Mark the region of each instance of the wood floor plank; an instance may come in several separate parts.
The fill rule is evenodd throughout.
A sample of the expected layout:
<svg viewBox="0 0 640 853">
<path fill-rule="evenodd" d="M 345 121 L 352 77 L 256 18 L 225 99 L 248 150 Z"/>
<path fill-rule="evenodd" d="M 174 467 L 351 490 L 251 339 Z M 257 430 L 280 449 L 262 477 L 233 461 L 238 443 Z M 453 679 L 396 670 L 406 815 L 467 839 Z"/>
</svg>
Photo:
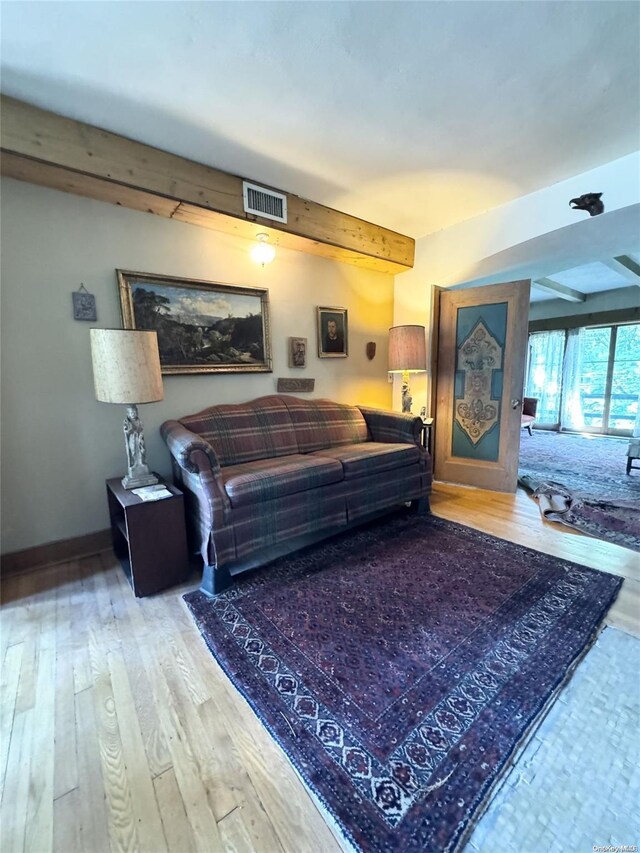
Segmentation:
<svg viewBox="0 0 640 853">
<path fill-rule="evenodd" d="M 55 701 L 55 647 L 46 647 L 39 650 L 35 705 L 32 718 L 33 729 L 32 738 L 30 775 L 25 842 L 25 849 L 29 851 L 48 851 L 52 848 L 53 834 L 54 761 L 55 746 L 54 735 Z"/>
<path fill-rule="evenodd" d="M 108 818 L 109 836 L 112 850 L 125 851 L 141 849 L 137 818 L 134 812 L 131 790 L 127 776 L 124 753 L 119 729 L 110 675 L 106 665 L 103 671 L 98 673 L 95 680 L 94 695 L 98 738 Z"/>
<path fill-rule="evenodd" d="M 71 608 L 71 595 L 75 586 L 80 585 L 77 561 L 73 561 L 65 566 L 61 576 L 62 580 L 56 592 L 57 613 L 55 654 L 56 658 L 55 713 L 55 748 L 54 799 L 59 798 L 78 787 L 75 705 L 74 695 L 75 691 L 73 641 L 71 630 L 72 613 Z"/>
<path fill-rule="evenodd" d="M 24 650 L 24 643 L 7 647 L 4 657 L 2 668 L 2 682 L 0 686 L 0 790 L 4 788 L 6 771 L 14 718 L 17 695 Z"/>
<path fill-rule="evenodd" d="M 195 853 L 196 849 L 195 843 L 173 768 L 170 768 L 154 779 L 153 783 L 163 825 L 168 850 L 178 853 Z"/>
<path fill-rule="evenodd" d="M 200 763 L 198 757 L 206 746 L 201 743 L 191 743 L 183 725 L 180 714 L 175 707 L 167 685 L 162 683 L 163 677 L 161 673 L 155 673 L 154 682 L 163 703 L 159 711 L 161 724 L 164 729 L 172 759 L 176 779 L 194 837 L 197 850 L 208 851 L 217 851 L 223 848 L 202 776 Z"/>
<path fill-rule="evenodd" d="M 117 649 L 120 642 L 109 587 L 109 579 L 102 566 L 101 561 L 97 560 L 96 570 L 93 576 L 94 593 L 98 611 L 97 616 L 100 629 L 100 642 L 98 660 L 91 654 L 92 648 L 90 644 L 90 660 L 95 681 L 95 674 L 102 671 L 102 657 L 108 652 Z"/>
<path fill-rule="evenodd" d="M 19 714 L 33 708 L 35 704 L 35 699 L 37 668 L 38 644 L 38 634 L 34 633 L 31 637 L 27 637 L 23 644 L 24 650 L 17 696 L 16 701 L 15 712 Z"/>
<path fill-rule="evenodd" d="M 175 662 L 171 647 L 168 643 L 156 642 L 155 653 L 171 695 L 171 703 L 179 718 L 182 729 L 188 739 L 200 778 L 205 789 L 211 811 L 217 821 L 221 819 L 237 805 L 238 801 L 235 789 L 226 785 L 223 771 L 224 763 L 219 754 L 217 746 L 203 726 L 196 707 L 193 703 L 187 686 L 183 680 L 181 671 Z"/>
<path fill-rule="evenodd" d="M 271 848 L 259 848 L 254 846 L 250 835 L 245 825 L 241 807 L 237 807 L 218 824 L 225 851 L 226 849 L 227 853 L 246 853 L 246 851 L 254 851 L 254 853 L 272 853 Z"/>
<path fill-rule="evenodd" d="M 123 653 L 123 658 L 133 692 L 135 707 L 139 725 L 152 778 L 162 774 L 173 766 L 164 731 L 161 725 L 156 703 L 150 700 L 153 690 L 151 682 L 152 676 L 142 659 L 140 648 L 143 643 L 153 642 L 156 633 L 153 629 L 153 622 L 145 620 L 140 602 L 133 597 L 130 586 L 119 568 L 115 569 L 112 560 L 112 569 L 106 573 L 110 579 L 114 613 Z"/>
<path fill-rule="evenodd" d="M 183 695 L 174 695 L 167 681 L 160 660 L 164 653 L 164 644 L 160 642 L 157 630 L 144 630 L 139 621 L 146 620 L 144 603 L 136 606 L 131 597 L 129 611 L 131 621 L 137 623 L 137 647 L 144 667 L 149 677 L 151 692 L 147 699 L 156 709 L 160 725 L 170 756 L 178 787 L 193 834 L 197 850 L 215 851 L 223 849 L 215 818 L 210 806 L 201 766 L 203 752 L 205 744 L 196 740 L 183 723 Z M 123 631 L 127 628 L 124 620 L 118 619 L 118 625 Z M 121 583 L 121 576 L 115 574 L 115 578 Z M 127 594 L 133 596 L 130 589 Z"/>
<path fill-rule="evenodd" d="M 172 611 L 166 606 L 169 599 L 157 596 L 148 602 L 146 609 L 150 616 L 161 628 L 160 632 L 170 647 L 173 661 L 180 672 L 180 680 L 185 686 L 193 703 L 197 705 L 201 704 L 209 698 L 210 693 L 193 662 L 190 649 L 183 639 L 182 632 L 177 630 L 172 615 Z"/>
<path fill-rule="evenodd" d="M 6 774 L 1 803 L 2 817 L 0 821 L 0 850 L 4 853 L 22 853 L 25 849 L 25 837 L 29 792 L 32 751 L 33 711 L 29 710 L 14 716 L 14 720 L 9 751 Z"/>
<path fill-rule="evenodd" d="M 264 851 L 264 853 L 283 853 L 284 849 L 271 820 L 256 791 L 247 776 L 248 782 L 243 789 L 243 801 L 232 814 L 236 814 L 236 819 L 242 822 L 244 829 L 250 840 L 250 851 Z"/>
<path fill-rule="evenodd" d="M 125 767 L 131 794 L 132 808 L 135 818 L 140 850 L 150 853 L 160 853 L 167 850 L 164 833 L 148 764 L 125 666 L 121 654 L 111 653 L 107 656 L 117 718 L 123 753 L 126 757 Z"/>
<path fill-rule="evenodd" d="M 81 845 L 80 832 L 80 824 L 78 820 L 78 815 L 80 811 L 80 790 L 76 788 L 57 798 L 54 802 L 54 826 L 53 849 L 54 853 L 85 853 Z"/>
<path fill-rule="evenodd" d="M 640 637 L 640 580 L 625 580 L 618 596 L 605 618 L 606 624 L 620 629 L 626 632 Z"/>
<path fill-rule="evenodd" d="M 56 649 L 56 643 L 57 603 L 56 598 L 56 591 L 61 580 L 68 568 L 66 564 L 44 567 L 34 573 L 37 589 L 38 611 L 36 616 L 37 628 L 39 635 L 39 649 Z"/>
<path fill-rule="evenodd" d="M 237 750 L 233 739 L 218 708 L 212 699 L 199 706 L 198 711 L 207 734 L 214 744 L 219 760 L 218 772 L 220 785 L 225 785 L 232 793 L 237 806 L 229 812 L 237 814 L 235 820 L 243 822 L 244 830 L 251 840 L 249 849 L 269 851 L 271 853 L 282 850 L 278 835 L 266 811 L 263 807 Z M 211 670 L 211 658 L 203 662 Z M 221 831 L 224 844 L 228 846 L 229 841 Z M 216 695 L 221 688 L 220 683 L 215 691 Z M 220 672 L 220 678 L 225 679 L 224 675 Z M 227 815 L 221 821 L 226 821 Z"/>
<path fill-rule="evenodd" d="M 94 694 L 93 688 L 88 688 L 75 695 L 78 755 L 79 795 L 78 797 L 79 807 L 76 817 L 82 850 L 94 853 L 107 853 L 110 849 L 106 803 L 97 730 Z"/>
<path fill-rule="evenodd" d="M 94 595 L 93 575 L 95 571 L 95 558 L 84 558 L 78 562 L 78 578 L 72 589 L 70 599 L 72 623 L 71 630 L 73 642 L 74 693 L 79 693 L 93 686 L 93 677 L 89 655 L 89 627 L 97 622 L 97 606 Z"/>
</svg>

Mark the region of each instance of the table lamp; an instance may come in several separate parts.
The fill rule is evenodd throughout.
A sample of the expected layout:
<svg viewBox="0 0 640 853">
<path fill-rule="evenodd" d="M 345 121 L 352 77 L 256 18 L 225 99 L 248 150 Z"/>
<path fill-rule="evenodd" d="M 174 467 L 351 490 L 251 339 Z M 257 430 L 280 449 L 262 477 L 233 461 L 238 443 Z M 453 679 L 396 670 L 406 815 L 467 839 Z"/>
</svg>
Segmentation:
<svg viewBox="0 0 640 853">
<path fill-rule="evenodd" d="M 401 325 L 389 328 L 388 371 L 392 373 L 402 372 L 402 413 L 411 413 L 412 399 L 410 395 L 409 373 L 426 372 L 426 358 L 425 327 L 420 325 Z"/>
<path fill-rule="evenodd" d="M 137 404 L 159 401 L 163 399 L 163 388 L 156 331 L 148 331 L 105 329 L 90 329 L 95 394 L 98 401 L 127 405 L 127 414 L 123 424 L 128 463 L 128 472 L 121 482 L 126 490 L 158 483 L 158 478 L 150 472 L 146 462 L 146 455 L 142 422 L 138 415 Z"/>
</svg>

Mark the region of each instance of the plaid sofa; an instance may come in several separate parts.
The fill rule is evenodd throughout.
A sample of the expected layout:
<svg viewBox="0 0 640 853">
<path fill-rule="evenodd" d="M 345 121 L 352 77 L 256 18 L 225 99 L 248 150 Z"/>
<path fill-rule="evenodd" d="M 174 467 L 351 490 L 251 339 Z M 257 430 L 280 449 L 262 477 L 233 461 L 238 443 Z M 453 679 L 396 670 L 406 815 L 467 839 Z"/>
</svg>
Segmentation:
<svg viewBox="0 0 640 853">
<path fill-rule="evenodd" d="M 163 424 L 160 430 L 170 450 L 176 483 L 184 490 L 190 540 L 205 562 L 202 589 L 213 595 L 229 585 L 233 574 L 261 564 L 405 502 L 413 501 L 426 512 L 431 485 L 431 462 L 421 443 L 421 420 L 417 417 L 357 406 L 345 405 L 322 399 L 307 400 L 285 395 L 270 395 L 240 405 L 221 405 Z"/>
</svg>

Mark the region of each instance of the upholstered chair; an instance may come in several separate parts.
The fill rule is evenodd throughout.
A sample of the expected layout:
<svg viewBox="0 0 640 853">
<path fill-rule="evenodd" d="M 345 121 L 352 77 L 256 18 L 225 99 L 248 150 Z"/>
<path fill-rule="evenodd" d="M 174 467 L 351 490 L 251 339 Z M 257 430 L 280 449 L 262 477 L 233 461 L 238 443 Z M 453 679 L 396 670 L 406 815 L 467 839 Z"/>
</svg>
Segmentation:
<svg viewBox="0 0 640 853">
<path fill-rule="evenodd" d="M 524 397 L 523 402 L 523 406 L 521 418 L 521 428 L 526 428 L 530 436 L 532 436 L 532 426 L 535 420 L 538 403 L 538 398 Z"/>
</svg>

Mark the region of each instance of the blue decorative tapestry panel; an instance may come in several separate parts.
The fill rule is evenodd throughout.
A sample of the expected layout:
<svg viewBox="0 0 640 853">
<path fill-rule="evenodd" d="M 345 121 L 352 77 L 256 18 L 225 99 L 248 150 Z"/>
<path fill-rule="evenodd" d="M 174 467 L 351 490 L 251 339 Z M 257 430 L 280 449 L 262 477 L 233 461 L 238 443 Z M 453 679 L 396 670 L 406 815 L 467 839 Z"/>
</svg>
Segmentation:
<svg viewBox="0 0 640 853">
<path fill-rule="evenodd" d="M 498 461 L 503 372 L 508 310 L 507 302 L 496 303 L 459 308 L 457 312 L 456 343 L 456 367 L 454 381 L 454 403 L 452 437 L 452 456 L 487 461 Z"/>
</svg>

